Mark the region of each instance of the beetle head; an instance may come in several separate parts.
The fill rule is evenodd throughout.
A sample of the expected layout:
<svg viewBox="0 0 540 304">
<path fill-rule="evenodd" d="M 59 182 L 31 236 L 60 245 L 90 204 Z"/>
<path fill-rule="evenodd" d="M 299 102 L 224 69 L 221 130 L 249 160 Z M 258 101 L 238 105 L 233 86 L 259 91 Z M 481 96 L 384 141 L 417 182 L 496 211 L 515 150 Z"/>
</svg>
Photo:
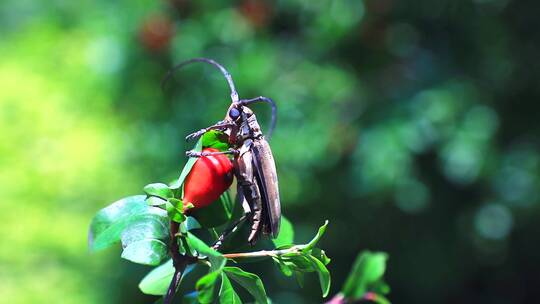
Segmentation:
<svg viewBox="0 0 540 304">
<path fill-rule="evenodd" d="M 224 119 L 226 121 L 228 121 L 234 123 L 238 125 L 243 121 L 243 117 L 249 117 L 253 115 L 253 111 L 251 109 L 244 105 L 240 102 L 232 102 L 227 111 L 227 113 Z"/>
</svg>

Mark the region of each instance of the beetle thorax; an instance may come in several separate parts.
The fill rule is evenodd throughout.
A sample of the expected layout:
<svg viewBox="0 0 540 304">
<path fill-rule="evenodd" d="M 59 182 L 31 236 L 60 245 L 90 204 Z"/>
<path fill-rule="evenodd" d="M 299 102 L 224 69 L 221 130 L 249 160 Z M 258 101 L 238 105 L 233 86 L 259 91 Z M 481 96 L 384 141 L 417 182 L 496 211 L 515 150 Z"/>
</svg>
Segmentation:
<svg viewBox="0 0 540 304">
<path fill-rule="evenodd" d="M 262 133 L 261 131 L 255 115 L 251 110 L 242 113 L 242 117 L 239 128 L 237 136 L 237 141 L 240 145 L 240 143 L 247 139 L 256 139 L 262 137 Z"/>
</svg>

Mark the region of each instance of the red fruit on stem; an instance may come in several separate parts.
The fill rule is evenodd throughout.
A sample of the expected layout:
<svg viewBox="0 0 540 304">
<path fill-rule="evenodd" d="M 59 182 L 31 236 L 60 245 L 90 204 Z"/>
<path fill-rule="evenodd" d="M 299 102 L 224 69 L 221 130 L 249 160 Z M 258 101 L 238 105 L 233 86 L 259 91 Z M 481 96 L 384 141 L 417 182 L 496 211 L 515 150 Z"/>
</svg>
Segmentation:
<svg viewBox="0 0 540 304">
<path fill-rule="evenodd" d="M 187 177 L 184 184 L 184 197 L 183 202 L 186 206 L 189 202 L 195 207 L 191 208 L 194 210 L 206 207 L 219 198 L 221 194 L 229 188 L 233 180 L 233 165 L 230 159 L 225 155 L 216 155 L 212 156 L 207 156 L 198 158 Z M 216 152 L 220 150 L 212 148 L 205 148 L 202 152 Z"/>
</svg>

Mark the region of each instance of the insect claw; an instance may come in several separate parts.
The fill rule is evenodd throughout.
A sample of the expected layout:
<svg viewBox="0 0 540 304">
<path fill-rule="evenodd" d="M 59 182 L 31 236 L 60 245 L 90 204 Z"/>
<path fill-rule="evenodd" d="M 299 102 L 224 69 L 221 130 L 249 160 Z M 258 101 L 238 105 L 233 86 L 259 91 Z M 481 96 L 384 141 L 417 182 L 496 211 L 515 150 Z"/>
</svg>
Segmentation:
<svg viewBox="0 0 540 304">
<path fill-rule="evenodd" d="M 206 132 L 206 129 L 202 129 L 198 131 L 190 134 L 185 138 L 187 142 L 197 139 L 201 136 Z"/>
<path fill-rule="evenodd" d="M 192 157 L 197 157 L 199 156 L 197 152 L 193 151 L 189 150 L 191 151 L 186 151 L 186 156 L 191 158 Z"/>
</svg>

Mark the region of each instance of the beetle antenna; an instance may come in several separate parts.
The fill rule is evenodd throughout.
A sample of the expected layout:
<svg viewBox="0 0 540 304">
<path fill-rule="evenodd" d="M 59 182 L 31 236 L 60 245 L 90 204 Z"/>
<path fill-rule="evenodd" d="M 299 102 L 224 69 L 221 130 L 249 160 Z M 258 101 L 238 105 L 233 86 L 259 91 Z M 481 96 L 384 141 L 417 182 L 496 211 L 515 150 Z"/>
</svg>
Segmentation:
<svg viewBox="0 0 540 304">
<path fill-rule="evenodd" d="M 272 113 L 271 114 L 271 124 L 268 132 L 267 137 L 270 138 L 276 126 L 277 120 L 277 107 L 275 103 L 272 99 L 262 96 L 254 97 L 256 98 L 242 100 L 239 102 L 243 105 L 247 105 L 258 102 L 264 102 L 270 104 Z"/>
<path fill-rule="evenodd" d="M 231 98 L 233 103 L 238 102 L 239 98 L 231 75 L 224 67 L 215 61 L 211 59 L 205 58 L 195 58 L 182 62 L 178 64 L 169 70 L 166 75 L 163 79 L 161 83 L 162 90 L 163 89 L 168 80 L 173 76 L 174 72 L 178 70 L 186 65 L 196 62 L 202 62 L 210 64 L 219 69 L 226 79 L 228 83 L 231 93 Z"/>
</svg>

